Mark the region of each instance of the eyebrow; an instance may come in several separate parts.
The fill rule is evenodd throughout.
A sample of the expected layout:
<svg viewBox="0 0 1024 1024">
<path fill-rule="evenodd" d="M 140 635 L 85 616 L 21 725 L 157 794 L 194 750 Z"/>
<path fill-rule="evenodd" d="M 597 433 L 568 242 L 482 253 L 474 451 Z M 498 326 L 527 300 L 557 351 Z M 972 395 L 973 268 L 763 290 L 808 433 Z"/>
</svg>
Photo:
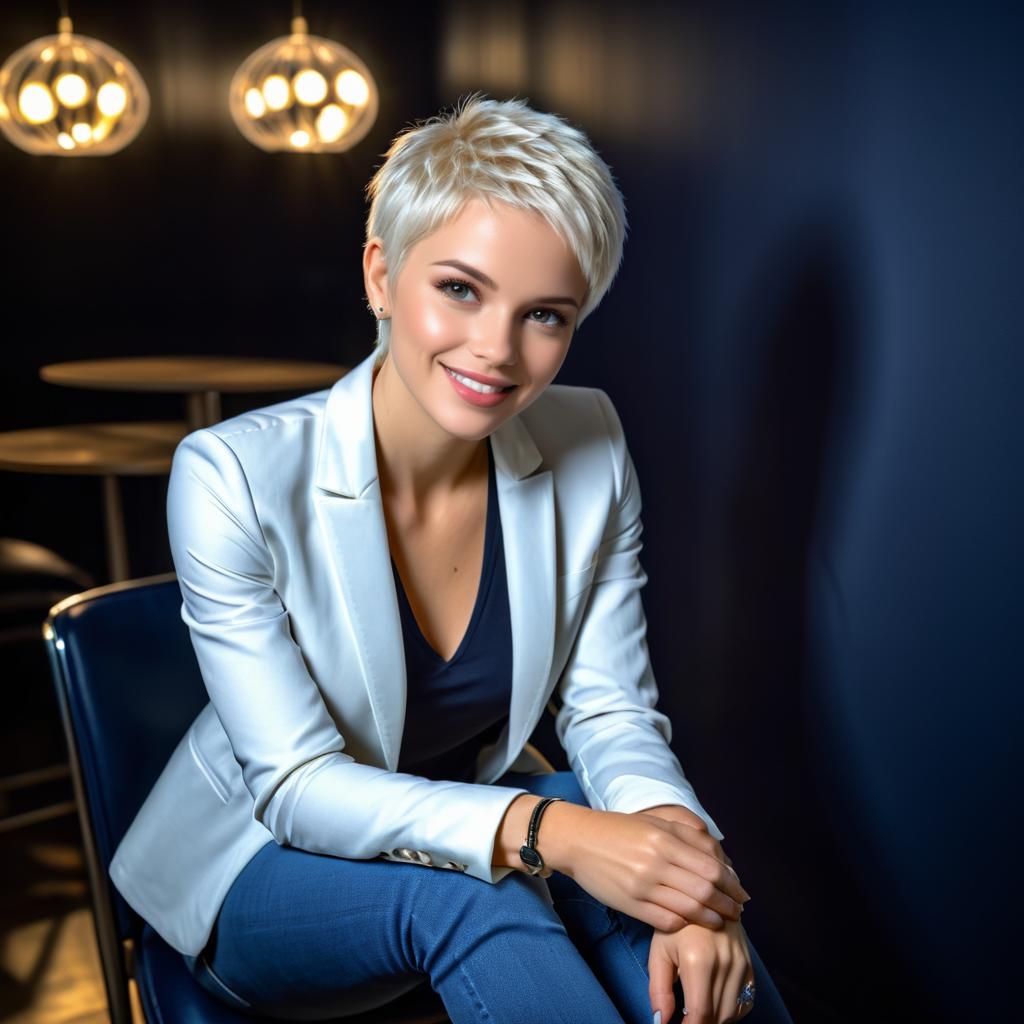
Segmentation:
<svg viewBox="0 0 1024 1024">
<path fill-rule="evenodd" d="M 447 259 L 433 262 L 431 265 L 445 265 L 454 267 L 461 270 L 492 290 L 496 290 L 497 286 L 491 278 L 484 273 L 457 259 Z M 566 304 L 579 308 L 579 303 L 572 296 L 550 296 L 538 298 L 532 301 L 539 303 Z"/>
</svg>

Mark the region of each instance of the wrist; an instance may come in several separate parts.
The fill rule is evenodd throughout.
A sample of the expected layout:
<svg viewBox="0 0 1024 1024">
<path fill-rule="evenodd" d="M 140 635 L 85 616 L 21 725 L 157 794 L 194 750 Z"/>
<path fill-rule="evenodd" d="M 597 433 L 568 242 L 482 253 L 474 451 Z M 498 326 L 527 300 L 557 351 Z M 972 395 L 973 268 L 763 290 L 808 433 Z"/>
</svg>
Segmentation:
<svg viewBox="0 0 1024 1024">
<path fill-rule="evenodd" d="M 574 838 L 578 820 L 588 809 L 566 800 L 559 800 L 551 803 L 544 809 L 538 830 L 536 846 L 548 868 L 570 874 L 575 852 Z M 520 857 L 520 849 L 526 843 L 530 819 L 534 808 L 544 797 L 528 793 L 519 795 L 509 806 L 499 828 L 494 847 L 493 865 L 508 867 L 528 873 L 527 866 Z"/>
<path fill-rule="evenodd" d="M 665 820 L 686 824 L 706 832 L 708 831 L 706 823 L 690 809 L 678 804 L 661 804 L 631 813 L 638 814 L 645 814 L 655 816 Z"/>
<path fill-rule="evenodd" d="M 592 809 L 566 800 L 561 800 L 551 804 L 545 809 L 541 823 L 537 845 L 547 867 L 572 877 L 579 853 L 579 839 L 584 829 L 583 821 L 594 813 Z"/>
<path fill-rule="evenodd" d="M 650 814 L 665 818 L 669 818 L 680 810 L 684 810 L 681 805 L 673 804 L 662 804 L 631 812 L 635 814 Z"/>
</svg>

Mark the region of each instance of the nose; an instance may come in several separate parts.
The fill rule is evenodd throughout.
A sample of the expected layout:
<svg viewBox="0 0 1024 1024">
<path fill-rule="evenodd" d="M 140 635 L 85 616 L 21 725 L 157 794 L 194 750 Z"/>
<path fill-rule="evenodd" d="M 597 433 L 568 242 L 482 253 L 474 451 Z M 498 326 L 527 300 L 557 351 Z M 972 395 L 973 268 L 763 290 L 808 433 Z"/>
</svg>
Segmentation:
<svg viewBox="0 0 1024 1024">
<path fill-rule="evenodd" d="M 496 313 L 490 317 L 478 317 L 472 336 L 469 340 L 469 349 L 481 362 L 497 367 L 514 365 L 518 359 L 519 335 L 519 325 L 506 319 Z"/>
</svg>

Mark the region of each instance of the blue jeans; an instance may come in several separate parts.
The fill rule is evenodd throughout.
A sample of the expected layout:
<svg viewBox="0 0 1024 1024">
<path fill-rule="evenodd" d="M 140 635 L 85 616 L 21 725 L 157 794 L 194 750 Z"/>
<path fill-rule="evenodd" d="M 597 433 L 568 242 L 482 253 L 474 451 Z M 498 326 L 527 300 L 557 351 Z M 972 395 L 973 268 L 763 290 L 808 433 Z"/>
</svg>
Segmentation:
<svg viewBox="0 0 1024 1024">
<path fill-rule="evenodd" d="M 646 923 L 603 905 L 569 877 L 556 871 L 547 880 L 515 871 L 493 886 L 459 872 L 382 860 L 351 860 L 316 854 L 271 842 L 262 848 L 236 878 L 221 907 L 210 942 L 199 957 L 183 958 L 196 980 L 215 997 L 246 1013 L 297 1019 L 326 1019 L 343 1015 L 334 1002 L 339 993 L 373 996 L 392 987 L 427 982 L 440 994 L 453 1024 L 650 1024 L 648 956 L 653 929 Z M 496 782 L 588 805 L 571 770 L 537 775 L 510 772 Z M 754 1007 L 742 1020 L 757 1024 L 793 1024 L 778 993 L 751 944 L 757 994 Z M 675 1021 L 680 1021 L 684 998 L 677 978 Z"/>
</svg>

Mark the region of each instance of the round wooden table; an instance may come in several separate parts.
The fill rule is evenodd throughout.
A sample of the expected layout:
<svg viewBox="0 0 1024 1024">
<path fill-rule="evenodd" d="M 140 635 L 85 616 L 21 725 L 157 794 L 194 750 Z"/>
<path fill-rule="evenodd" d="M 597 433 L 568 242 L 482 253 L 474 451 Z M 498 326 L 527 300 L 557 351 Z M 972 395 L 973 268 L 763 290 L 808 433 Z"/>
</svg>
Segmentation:
<svg viewBox="0 0 1024 1024">
<path fill-rule="evenodd" d="M 136 357 L 95 359 L 59 363 L 42 367 L 39 372 L 42 380 L 59 385 L 108 390 L 186 393 L 186 420 L 190 431 L 221 421 L 220 393 L 314 390 L 331 386 L 351 368 L 331 363 L 246 357 L 216 356 L 141 356 Z"/>
<path fill-rule="evenodd" d="M 95 475 L 102 477 L 108 568 L 111 581 L 129 579 L 128 554 L 120 489 L 118 477 L 122 475 L 153 475 L 169 473 L 174 450 L 190 428 L 184 421 L 147 421 L 141 422 L 97 423 L 25 429 L 0 432 L 0 470 L 36 473 Z"/>
</svg>

